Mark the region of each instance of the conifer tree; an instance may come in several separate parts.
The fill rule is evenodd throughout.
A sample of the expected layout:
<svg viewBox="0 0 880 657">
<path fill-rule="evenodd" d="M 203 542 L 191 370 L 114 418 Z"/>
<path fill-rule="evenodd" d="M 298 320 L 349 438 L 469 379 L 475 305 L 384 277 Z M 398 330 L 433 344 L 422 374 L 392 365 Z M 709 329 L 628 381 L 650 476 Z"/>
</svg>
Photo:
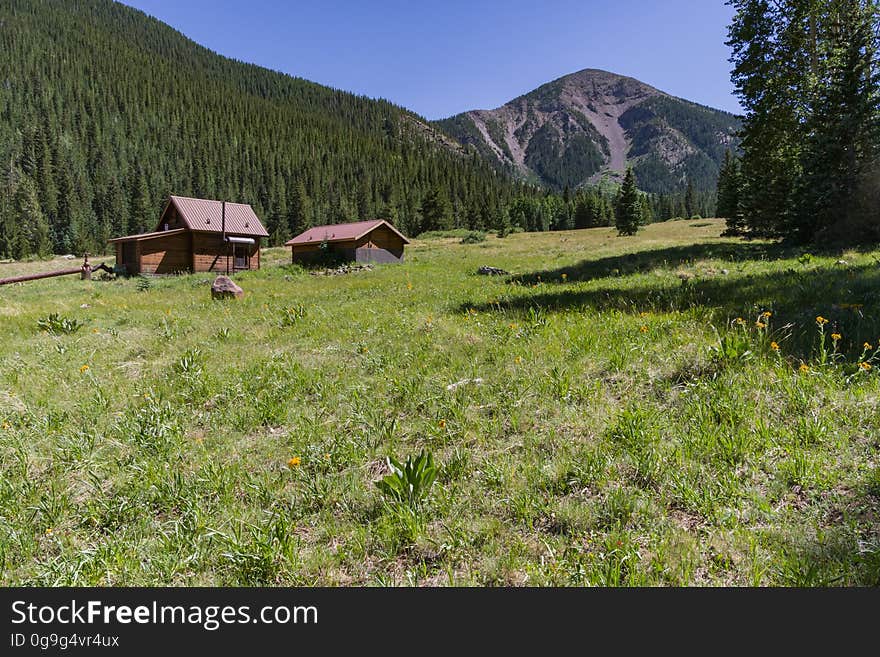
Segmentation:
<svg viewBox="0 0 880 657">
<path fill-rule="evenodd" d="M 434 187 L 423 197 L 420 207 L 421 223 L 420 228 L 420 232 L 443 230 L 448 229 L 451 225 L 451 216 L 448 198 L 444 192 L 438 187 Z"/>
<path fill-rule="evenodd" d="M 739 162 L 728 149 L 725 155 L 719 174 L 717 189 L 717 198 L 716 215 L 726 219 L 726 232 L 730 235 L 743 235 L 744 229 L 740 207 L 740 181 Z"/>
<path fill-rule="evenodd" d="M 879 224 L 863 199 L 878 166 L 878 36 L 880 32 L 880 6 L 876 0 L 728 0 L 735 10 L 728 43 L 733 51 L 733 82 L 746 113 L 742 133 L 739 198 L 742 225 L 755 236 L 783 236 L 806 242 L 834 237 L 854 241 L 880 240 Z"/>
<path fill-rule="evenodd" d="M 22 175 L 18 181 L 15 197 L 14 212 L 13 220 L 18 222 L 20 229 L 18 238 L 12 246 L 12 255 L 16 258 L 21 258 L 31 253 L 39 255 L 47 255 L 50 251 L 49 227 L 46 218 L 41 209 L 35 183 L 29 176 Z"/>
<path fill-rule="evenodd" d="M 619 235 L 633 235 L 637 233 L 642 223 L 642 207 L 632 167 L 628 167 L 618 198 L 617 209 L 615 215 L 615 225 Z"/>
<path fill-rule="evenodd" d="M 503 207 L 499 208 L 495 224 L 496 232 L 498 238 L 506 238 L 511 232 L 512 228 L 512 224 L 508 209 Z"/>
</svg>

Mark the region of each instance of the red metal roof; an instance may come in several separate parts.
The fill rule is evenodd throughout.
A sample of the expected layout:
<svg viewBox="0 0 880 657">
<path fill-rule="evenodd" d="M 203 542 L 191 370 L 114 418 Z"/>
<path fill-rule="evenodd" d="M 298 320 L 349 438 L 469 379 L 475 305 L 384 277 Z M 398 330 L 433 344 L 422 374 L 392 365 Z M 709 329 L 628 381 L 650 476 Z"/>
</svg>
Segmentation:
<svg viewBox="0 0 880 657">
<path fill-rule="evenodd" d="M 380 226 L 384 225 L 401 237 L 405 244 L 409 243 L 408 239 L 389 223 L 385 219 L 359 222 L 327 225 L 312 227 L 285 243 L 285 247 L 325 241 L 330 242 L 357 240 Z"/>
<path fill-rule="evenodd" d="M 219 233 L 223 231 L 223 217 L 221 201 L 204 199 L 198 199 L 171 195 L 168 204 L 173 204 L 186 225 L 194 231 Z M 249 204 L 226 202 L 225 217 L 225 232 L 229 234 L 268 237 L 268 233 Z M 164 223 L 160 218 L 159 228 Z"/>
</svg>

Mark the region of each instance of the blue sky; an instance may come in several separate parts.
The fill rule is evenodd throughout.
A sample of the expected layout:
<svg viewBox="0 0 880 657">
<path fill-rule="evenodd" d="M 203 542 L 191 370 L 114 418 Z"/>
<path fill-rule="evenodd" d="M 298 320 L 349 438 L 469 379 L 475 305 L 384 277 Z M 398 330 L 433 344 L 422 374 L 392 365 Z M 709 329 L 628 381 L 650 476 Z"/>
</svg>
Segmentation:
<svg viewBox="0 0 880 657">
<path fill-rule="evenodd" d="M 552 79 L 585 68 L 599 68 L 634 77 L 669 93 L 728 111 L 740 112 L 729 79 L 729 50 L 724 43 L 732 10 L 721 0 L 561 0 L 445 2 L 302 2 L 270 0 L 125 0 L 125 4 L 144 10 L 218 53 L 356 93 L 389 99 L 433 120 L 467 110 L 493 108 Z"/>
</svg>

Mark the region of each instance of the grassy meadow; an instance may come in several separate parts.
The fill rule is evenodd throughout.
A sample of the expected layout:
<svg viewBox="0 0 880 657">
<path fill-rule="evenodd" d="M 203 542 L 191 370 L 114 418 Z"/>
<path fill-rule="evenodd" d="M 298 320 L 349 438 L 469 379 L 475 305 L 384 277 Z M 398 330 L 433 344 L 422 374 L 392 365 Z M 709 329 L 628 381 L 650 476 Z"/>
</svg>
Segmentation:
<svg viewBox="0 0 880 657">
<path fill-rule="evenodd" d="M 465 246 L 452 239 L 413 241 L 405 263 L 339 276 L 316 276 L 288 264 L 288 250 L 267 249 L 262 270 L 236 275 L 246 298 L 223 302 L 210 300 L 210 275 L 86 282 L 73 275 L 0 288 L 0 583 L 7 585 L 880 585 L 880 355 L 880 252 L 817 254 L 721 237 L 722 221 L 704 220 L 653 224 L 633 238 L 618 238 L 612 229 L 516 235 Z M 433 454 L 437 477 L 421 502 L 396 502 L 373 484 L 389 473 L 386 456 L 403 460 L 424 450 Z M 61 261 L 0 265 L 0 277 L 78 265 Z M 503 268 L 512 276 L 477 276 L 482 264 Z"/>
</svg>

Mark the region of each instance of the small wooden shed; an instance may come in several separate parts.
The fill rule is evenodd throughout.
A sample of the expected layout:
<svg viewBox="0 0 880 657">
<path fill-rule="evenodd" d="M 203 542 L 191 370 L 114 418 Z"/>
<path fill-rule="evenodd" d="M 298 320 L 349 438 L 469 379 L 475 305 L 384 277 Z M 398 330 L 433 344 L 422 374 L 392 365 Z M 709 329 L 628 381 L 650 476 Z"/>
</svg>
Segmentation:
<svg viewBox="0 0 880 657">
<path fill-rule="evenodd" d="M 285 243 L 292 248 L 292 263 L 311 264 L 319 261 L 324 256 L 322 244 L 331 252 L 345 260 L 363 263 L 403 263 L 405 245 L 410 241 L 392 225 L 384 220 L 367 221 L 312 227 Z"/>
<path fill-rule="evenodd" d="M 208 272 L 229 273 L 260 268 L 260 242 L 268 233 L 250 205 L 171 195 L 154 232 L 120 237 L 108 241 L 116 247 L 116 265 L 129 274 L 170 274 L 188 272 Z"/>
</svg>

